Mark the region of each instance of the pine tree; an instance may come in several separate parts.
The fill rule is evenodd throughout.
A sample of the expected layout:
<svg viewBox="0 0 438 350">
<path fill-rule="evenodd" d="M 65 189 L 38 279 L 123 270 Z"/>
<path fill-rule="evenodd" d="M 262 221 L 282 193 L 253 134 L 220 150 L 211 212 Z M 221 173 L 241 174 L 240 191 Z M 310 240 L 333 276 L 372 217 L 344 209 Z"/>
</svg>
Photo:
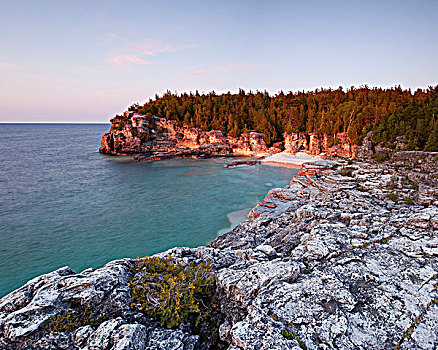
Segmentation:
<svg viewBox="0 0 438 350">
<path fill-rule="evenodd" d="M 431 133 L 425 146 L 424 151 L 437 152 L 438 152 L 438 120 L 437 120 Z"/>
</svg>

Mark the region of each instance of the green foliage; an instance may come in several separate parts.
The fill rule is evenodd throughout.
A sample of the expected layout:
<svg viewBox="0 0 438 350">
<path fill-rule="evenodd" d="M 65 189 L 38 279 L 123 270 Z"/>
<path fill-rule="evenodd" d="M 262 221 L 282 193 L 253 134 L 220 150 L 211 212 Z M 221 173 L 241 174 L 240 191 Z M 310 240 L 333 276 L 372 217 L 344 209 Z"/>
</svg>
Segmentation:
<svg viewBox="0 0 438 350">
<path fill-rule="evenodd" d="M 387 160 L 389 159 L 389 158 L 388 154 L 387 154 L 376 153 L 372 155 L 372 158 L 378 163 L 382 163 Z"/>
<path fill-rule="evenodd" d="M 129 280 L 135 305 L 139 305 L 141 310 L 161 323 L 163 327 L 172 328 L 186 322 L 190 316 L 196 316 L 195 326 L 210 317 L 215 307 L 214 290 L 215 279 L 210 264 L 203 262 L 199 263 L 191 262 L 184 264 L 178 262 L 170 257 L 152 257 L 138 258 L 133 266 L 133 277 Z"/>
<path fill-rule="evenodd" d="M 43 327 L 52 333 L 55 332 L 71 332 L 79 328 L 84 326 L 89 325 L 96 327 L 101 323 L 108 319 L 109 315 L 105 315 L 101 317 L 92 317 L 93 312 L 91 308 L 87 306 L 82 312 L 74 311 L 69 309 L 57 315 L 51 316 L 45 323 Z"/>
<path fill-rule="evenodd" d="M 397 178 L 393 177 L 392 177 L 390 182 L 387 186 L 388 189 L 395 190 L 393 189 L 397 188 L 397 182 L 398 182 Z"/>
<path fill-rule="evenodd" d="M 353 167 L 344 167 L 340 169 L 340 172 L 342 176 L 353 177 L 354 177 L 353 172 L 353 171 L 357 170 Z"/>
<path fill-rule="evenodd" d="M 284 337 L 285 338 L 289 340 L 294 340 L 294 335 L 292 331 L 288 330 L 284 330 L 282 333 L 282 334 Z"/>
<path fill-rule="evenodd" d="M 432 131 L 429 136 L 425 146 L 424 151 L 438 152 L 438 119 L 437 119 L 434 125 L 434 127 Z"/>
<path fill-rule="evenodd" d="M 410 206 L 414 205 L 414 201 L 413 197 L 412 197 L 409 195 L 405 196 L 404 199 L 405 204 L 406 204 Z"/>
<path fill-rule="evenodd" d="M 299 345 L 301 349 L 306 350 L 307 348 L 305 344 L 292 330 L 287 329 L 282 332 L 283 337 L 289 340 L 295 340 Z"/>
<path fill-rule="evenodd" d="M 410 184 L 410 180 L 406 177 L 402 177 L 401 179 L 401 183 L 402 187 L 406 187 Z"/>
<path fill-rule="evenodd" d="M 395 192 L 391 192 L 387 194 L 387 198 L 393 201 L 394 202 L 396 202 L 398 197 L 398 194 Z"/>
<path fill-rule="evenodd" d="M 206 94 L 192 93 L 174 94 L 168 91 L 162 96 L 157 95 L 142 106 L 134 105 L 131 109 L 148 116 L 154 115 L 172 120 L 205 130 L 217 129 L 227 132 L 232 136 L 238 136 L 244 132 L 255 130 L 265 134 L 265 140 L 268 145 L 282 138 L 282 133 L 301 132 L 324 133 L 332 136 L 344 131 L 358 145 L 369 130 L 373 132 L 373 140 L 395 147 L 398 136 L 404 136 L 408 148 L 413 150 L 417 149 L 438 150 L 438 86 L 430 87 L 426 90 L 418 90 L 413 93 L 409 90 L 403 90 L 400 86 L 388 89 L 370 88 L 366 85 L 358 88 L 318 89 L 307 92 L 285 93 L 281 92 L 272 96 L 267 91 L 247 92 L 240 90 L 235 94 L 229 93 L 218 95 L 214 92 Z M 333 141 L 335 145 L 338 141 L 335 137 Z"/>
</svg>

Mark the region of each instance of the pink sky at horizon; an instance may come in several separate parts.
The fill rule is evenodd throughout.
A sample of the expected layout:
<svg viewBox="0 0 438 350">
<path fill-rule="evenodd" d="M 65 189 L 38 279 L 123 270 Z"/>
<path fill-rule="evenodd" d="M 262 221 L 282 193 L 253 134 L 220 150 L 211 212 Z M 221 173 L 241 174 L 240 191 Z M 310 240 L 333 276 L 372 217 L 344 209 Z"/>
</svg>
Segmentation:
<svg viewBox="0 0 438 350">
<path fill-rule="evenodd" d="M 7 0 L 2 7 L 0 37 L 2 52 L 0 59 L 0 122 L 92 122 L 107 123 L 114 114 L 123 112 L 129 105 L 138 102 L 142 103 L 165 91 L 236 92 L 241 88 L 248 90 L 266 90 L 274 94 L 279 91 L 311 90 L 322 87 L 346 87 L 365 85 L 383 87 L 400 86 L 414 90 L 438 84 L 438 66 L 434 60 L 438 55 L 438 42 L 434 29 L 438 3 L 423 1 L 371 1 L 364 3 L 344 1 L 302 3 L 298 1 L 261 3 L 248 1 L 186 2 L 166 1 L 150 5 L 142 1 L 99 1 L 91 2 L 45 1 L 19 2 Z"/>
</svg>

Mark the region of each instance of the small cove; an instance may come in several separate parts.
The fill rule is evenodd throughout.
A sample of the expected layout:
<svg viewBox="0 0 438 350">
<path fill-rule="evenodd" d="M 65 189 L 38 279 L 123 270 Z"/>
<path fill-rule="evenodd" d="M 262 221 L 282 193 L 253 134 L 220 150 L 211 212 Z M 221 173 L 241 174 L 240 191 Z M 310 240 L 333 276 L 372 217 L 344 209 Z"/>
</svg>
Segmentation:
<svg viewBox="0 0 438 350">
<path fill-rule="evenodd" d="M 228 169 L 224 166 L 230 159 L 195 160 L 191 159 L 136 163 L 128 157 L 110 157 L 98 153 L 100 137 L 110 128 L 104 124 L 0 124 L 0 297 L 36 276 L 67 265 L 78 272 L 89 267 L 97 268 L 113 259 L 149 255 L 177 246 L 193 247 L 205 244 L 242 221 L 251 208 L 264 197 L 271 187 L 284 187 L 298 170 L 265 165 Z"/>
</svg>

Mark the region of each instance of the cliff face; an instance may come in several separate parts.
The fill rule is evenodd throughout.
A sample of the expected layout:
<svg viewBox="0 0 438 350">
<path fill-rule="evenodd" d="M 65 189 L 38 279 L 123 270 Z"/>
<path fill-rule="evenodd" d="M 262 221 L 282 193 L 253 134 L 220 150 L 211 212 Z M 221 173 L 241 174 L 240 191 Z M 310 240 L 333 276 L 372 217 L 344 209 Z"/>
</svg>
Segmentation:
<svg viewBox="0 0 438 350">
<path fill-rule="evenodd" d="M 286 133 L 283 135 L 284 139 L 284 143 L 285 151 L 292 153 L 299 151 L 306 151 L 311 154 L 318 155 L 322 153 L 332 156 L 338 156 L 346 158 L 354 158 L 358 146 L 353 144 L 348 137 L 346 133 L 339 133 L 334 136 L 324 134 L 306 133 L 296 133 L 288 134 Z"/>
<path fill-rule="evenodd" d="M 111 119 L 111 130 L 102 137 L 100 152 L 115 155 L 134 155 L 136 160 L 151 160 L 172 158 L 199 157 L 206 157 L 218 155 L 241 155 L 248 156 L 263 152 L 267 150 L 262 134 L 254 132 L 246 133 L 237 138 L 233 138 L 218 130 L 206 131 L 195 128 L 189 128 L 185 125 L 179 126 L 176 121 L 154 116 L 148 117 L 129 112 L 125 112 L 123 116 L 119 116 Z"/>
<path fill-rule="evenodd" d="M 305 151 L 314 155 L 325 154 L 331 156 L 338 156 L 346 158 L 354 158 L 358 146 L 353 144 L 349 139 L 346 133 L 339 133 L 333 136 L 310 133 L 301 133 L 283 134 L 284 142 L 277 142 L 271 148 L 267 148 L 264 139 L 264 134 L 255 132 L 244 133 L 239 137 L 234 138 L 219 130 L 206 131 L 196 128 L 190 128 L 185 125 L 179 126 L 176 121 L 154 116 L 148 117 L 128 111 L 122 115 L 111 119 L 111 130 L 102 136 L 100 152 L 113 155 L 132 155 L 137 160 L 154 160 L 174 158 L 199 157 L 201 158 L 221 155 L 226 156 L 236 155 L 245 156 L 251 156 L 263 153 L 277 153 L 283 150 L 290 153 Z"/>
<path fill-rule="evenodd" d="M 175 248 L 159 255 L 169 255 L 181 262 L 210 262 L 215 275 L 217 299 L 223 318 L 218 328 L 218 336 L 231 350 L 312 349 L 370 349 L 435 350 L 438 343 L 438 190 L 422 183 L 414 184 L 410 177 L 419 170 L 418 165 L 401 176 L 393 167 L 355 162 L 346 167 L 346 162 L 324 162 L 304 164 L 298 176 L 292 178 L 289 186 L 271 190 L 252 212 L 251 218 L 215 240 L 207 247 L 189 248 Z M 0 299 L 0 349 L 89 349 L 110 350 L 146 349 L 183 350 L 218 349 L 200 327 L 200 334 L 185 324 L 175 329 L 165 329 L 140 310 L 132 298 L 130 278 L 134 273 L 147 274 L 147 270 L 133 271 L 131 258 L 110 262 L 98 270 L 89 269 L 77 274 L 67 267 L 35 278 L 19 289 Z M 88 308 L 108 317 L 70 331 L 49 332 L 44 326 L 49 318 L 69 310 L 83 310 Z"/>
</svg>

